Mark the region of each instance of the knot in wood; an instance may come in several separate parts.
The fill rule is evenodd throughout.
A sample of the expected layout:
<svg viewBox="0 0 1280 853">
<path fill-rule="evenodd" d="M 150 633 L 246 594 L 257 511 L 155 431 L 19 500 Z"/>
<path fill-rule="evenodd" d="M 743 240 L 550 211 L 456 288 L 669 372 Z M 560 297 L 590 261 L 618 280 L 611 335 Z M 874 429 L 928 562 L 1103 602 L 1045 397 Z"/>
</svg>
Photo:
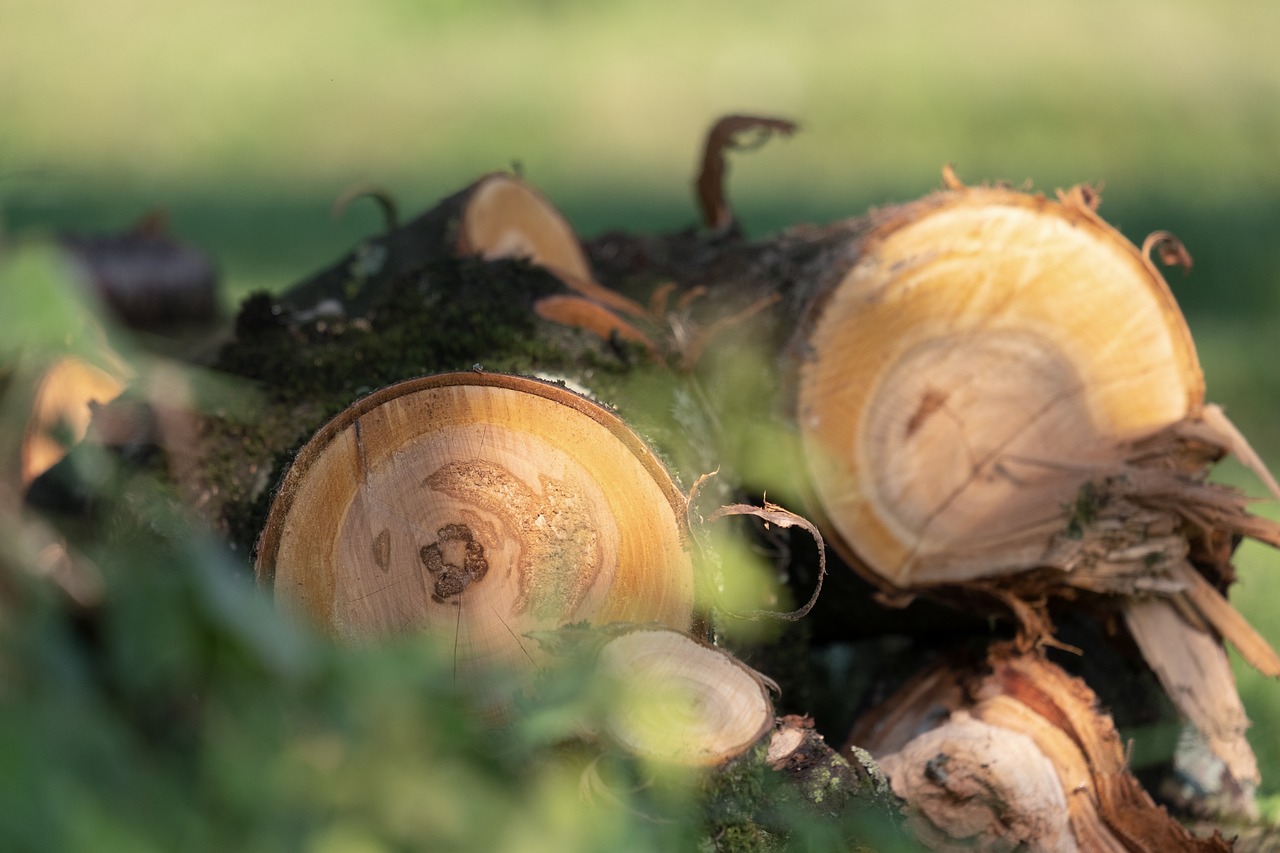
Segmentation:
<svg viewBox="0 0 1280 853">
<path fill-rule="evenodd" d="M 452 523 L 437 529 L 437 541 L 420 549 L 420 558 L 431 578 L 432 600 L 442 604 L 446 598 L 461 594 L 470 584 L 483 578 L 489 570 L 482 544 L 475 540 L 471 530 L 466 524 Z"/>
</svg>

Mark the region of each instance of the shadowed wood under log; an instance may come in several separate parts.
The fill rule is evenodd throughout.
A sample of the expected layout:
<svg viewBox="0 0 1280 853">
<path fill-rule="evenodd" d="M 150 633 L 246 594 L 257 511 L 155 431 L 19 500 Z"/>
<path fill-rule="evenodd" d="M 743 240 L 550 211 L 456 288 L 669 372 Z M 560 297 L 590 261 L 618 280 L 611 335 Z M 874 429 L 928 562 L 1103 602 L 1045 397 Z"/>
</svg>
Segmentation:
<svg viewBox="0 0 1280 853">
<path fill-rule="evenodd" d="M 1099 710 L 1094 692 L 1037 652 L 1020 652 L 1010 644 L 992 646 L 983 662 L 947 661 L 922 673 L 856 724 L 846 748 L 861 747 L 875 755 L 896 793 L 905 800 L 908 825 L 930 849 L 946 851 L 974 850 L 1111 851 L 1118 853 L 1155 853 L 1159 851 L 1224 851 L 1231 848 L 1221 837 L 1196 838 L 1156 805 L 1128 770 L 1124 746 L 1111 719 Z"/>
</svg>

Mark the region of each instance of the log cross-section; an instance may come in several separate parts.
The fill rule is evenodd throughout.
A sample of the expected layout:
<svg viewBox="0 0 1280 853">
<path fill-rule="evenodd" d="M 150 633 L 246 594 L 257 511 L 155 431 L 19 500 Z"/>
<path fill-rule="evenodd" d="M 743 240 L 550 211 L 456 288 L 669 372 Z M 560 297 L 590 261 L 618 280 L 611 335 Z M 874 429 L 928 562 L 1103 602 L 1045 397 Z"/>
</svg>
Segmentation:
<svg viewBox="0 0 1280 853">
<path fill-rule="evenodd" d="M 620 419 L 601 406 L 555 384 L 519 377 L 475 372 L 437 375 L 398 383 L 362 399 L 328 424 L 302 449 L 280 486 L 259 544 L 258 577 L 273 584 L 277 601 L 341 638 L 356 641 L 424 630 L 438 637 L 461 670 L 484 661 L 518 666 L 539 656 L 527 634 L 572 622 L 649 621 L 687 630 L 693 607 L 693 577 L 684 498 L 655 456 Z"/>
</svg>

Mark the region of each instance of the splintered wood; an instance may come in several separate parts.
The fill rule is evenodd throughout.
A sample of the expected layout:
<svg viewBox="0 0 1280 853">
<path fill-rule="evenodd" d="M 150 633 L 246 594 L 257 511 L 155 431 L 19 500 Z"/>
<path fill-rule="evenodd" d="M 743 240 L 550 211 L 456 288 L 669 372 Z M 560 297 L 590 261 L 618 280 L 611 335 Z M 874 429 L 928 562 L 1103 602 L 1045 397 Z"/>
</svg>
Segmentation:
<svg viewBox="0 0 1280 853">
<path fill-rule="evenodd" d="M 857 724 L 849 741 L 875 755 L 896 793 L 903 798 L 909 826 L 931 849 L 946 851 L 974 850 L 1111 851 L 1118 853 L 1156 853 L 1160 851 L 1224 851 L 1230 848 L 1220 837 L 1196 838 L 1153 802 L 1128 770 L 1123 745 L 1111 719 L 1097 709 L 1097 698 L 1081 680 L 1071 677 L 1037 653 L 1021 653 L 1006 645 L 993 647 L 983 665 L 957 666 L 952 661 L 923 673 Z"/>
</svg>

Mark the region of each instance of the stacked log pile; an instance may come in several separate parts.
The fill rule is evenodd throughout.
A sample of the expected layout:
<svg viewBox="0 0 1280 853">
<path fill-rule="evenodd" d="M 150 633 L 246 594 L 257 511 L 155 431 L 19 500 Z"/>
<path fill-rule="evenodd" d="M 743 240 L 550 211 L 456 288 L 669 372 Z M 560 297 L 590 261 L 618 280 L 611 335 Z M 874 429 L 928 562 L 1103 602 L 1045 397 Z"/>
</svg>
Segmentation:
<svg viewBox="0 0 1280 853">
<path fill-rule="evenodd" d="M 1168 234 L 1135 246 L 1097 215 L 1098 195 L 1082 186 L 1048 198 L 999 187 L 966 187 L 947 169 L 943 188 L 925 199 L 823 227 L 802 226 L 754 243 L 741 237 L 723 191 L 723 151 L 743 131 L 791 132 L 790 123 L 734 116 L 711 132 L 698 191 L 707 229 L 653 236 L 606 234 L 583 246 L 548 200 L 515 176 L 491 174 L 281 294 L 248 299 L 214 366 L 261 383 L 252 411 L 204 412 L 180 489 L 234 546 L 252 548 L 258 577 L 283 609 L 348 643 L 418 633 L 450 649 L 458 676 L 500 720 L 506 709 L 493 671 L 542 671 L 551 664 L 541 636 L 580 631 L 592 662 L 624 699 L 598 736 L 646 759 L 724 769 L 751 760 L 786 778 L 819 813 L 827 799 L 876 800 L 931 849 L 1227 850 L 1222 837 L 1195 837 L 1156 804 L 1128 769 L 1123 741 L 1090 685 L 1063 670 L 1072 657 L 1142 656 L 1203 752 L 1194 776 L 1221 816 L 1256 818 L 1253 796 L 1260 780 L 1223 642 L 1267 675 L 1280 676 L 1280 658 L 1228 603 L 1233 545 L 1246 536 L 1280 547 L 1280 527 L 1249 513 L 1245 497 L 1208 479 L 1216 461 L 1233 453 L 1279 498 L 1280 489 L 1220 409 L 1207 402 L 1192 337 L 1155 263 L 1190 261 Z M 828 748 L 801 706 L 774 708 L 769 650 L 743 643 L 735 660 L 735 621 L 818 618 L 784 601 L 818 594 L 828 543 L 839 570 L 866 583 L 861 609 L 882 611 L 921 667 L 900 689 L 848 697 L 849 713 L 864 711 L 841 757 Z M 710 532 L 723 525 L 780 553 L 777 583 L 748 608 L 730 604 L 730 575 Z M 918 598 L 1008 627 L 968 635 L 971 655 L 937 665 L 938 645 L 902 608 Z M 1132 644 L 1065 647 L 1058 624 L 1079 620 L 1129 634 Z M 811 531 L 814 557 L 789 539 Z"/>
</svg>

